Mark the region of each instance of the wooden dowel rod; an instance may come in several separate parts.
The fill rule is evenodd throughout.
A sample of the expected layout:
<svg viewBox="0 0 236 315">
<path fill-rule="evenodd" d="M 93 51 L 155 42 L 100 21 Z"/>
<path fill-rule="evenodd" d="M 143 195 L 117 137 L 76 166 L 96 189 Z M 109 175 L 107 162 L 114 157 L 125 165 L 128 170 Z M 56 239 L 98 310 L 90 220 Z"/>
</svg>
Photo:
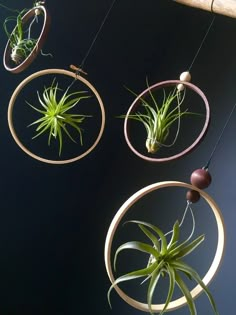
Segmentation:
<svg viewBox="0 0 236 315">
<path fill-rule="evenodd" d="M 213 3 L 213 8 L 212 5 L 212 0 L 173 0 L 176 2 L 201 9 L 209 11 L 211 11 L 211 10 L 215 13 L 216 13 L 228 16 L 234 18 L 236 18 L 236 0 L 214 0 Z"/>
</svg>

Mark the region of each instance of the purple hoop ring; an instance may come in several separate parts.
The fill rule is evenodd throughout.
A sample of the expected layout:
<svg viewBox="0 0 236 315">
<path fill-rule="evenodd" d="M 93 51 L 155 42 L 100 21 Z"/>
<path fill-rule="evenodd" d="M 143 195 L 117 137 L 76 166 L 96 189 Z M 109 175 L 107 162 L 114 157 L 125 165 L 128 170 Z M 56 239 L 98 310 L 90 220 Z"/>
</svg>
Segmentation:
<svg viewBox="0 0 236 315">
<path fill-rule="evenodd" d="M 40 5 L 41 6 L 36 6 L 29 10 L 22 18 L 22 24 L 24 24 L 31 18 L 35 15 L 35 10 L 37 9 L 42 11 L 44 15 L 44 21 L 41 32 L 35 45 L 35 46 L 27 58 L 24 59 L 22 63 L 21 63 L 17 66 L 12 68 L 9 64 L 11 52 L 10 42 L 10 38 L 7 43 L 4 51 L 3 62 L 5 69 L 12 73 L 19 73 L 25 70 L 34 60 L 37 56 L 43 45 L 46 39 L 49 29 L 51 20 L 48 12 L 44 6 Z M 12 36 L 17 26 L 16 26 L 12 32 L 10 36 Z"/>
<path fill-rule="evenodd" d="M 180 158 L 194 150 L 197 145 L 202 141 L 207 132 L 209 126 L 210 120 L 210 109 L 208 101 L 204 93 L 196 86 L 191 83 L 178 80 L 170 80 L 166 81 L 162 81 L 151 86 L 145 90 L 139 95 L 137 97 L 131 105 L 125 117 L 124 124 L 124 133 L 125 139 L 130 149 L 138 156 L 143 159 L 147 161 L 154 162 L 165 162 L 173 160 Z M 189 88 L 198 94 L 202 99 L 204 103 L 206 111 L 206 116 L 204 125 L 202 130 L 196 140 L 187 148 L 181 152 L 175 155 L 169 157 L 163 158 L 152 158 L 144 155 L 137 151 L 132 145 L 129 139 L 128 124 L 129 116 L 139 104 L 140 99 L 145 96 L 152 90 L 157 88 L 175 85 L 179 85 L 177 84 L 182 84 Z"/>
</svg>

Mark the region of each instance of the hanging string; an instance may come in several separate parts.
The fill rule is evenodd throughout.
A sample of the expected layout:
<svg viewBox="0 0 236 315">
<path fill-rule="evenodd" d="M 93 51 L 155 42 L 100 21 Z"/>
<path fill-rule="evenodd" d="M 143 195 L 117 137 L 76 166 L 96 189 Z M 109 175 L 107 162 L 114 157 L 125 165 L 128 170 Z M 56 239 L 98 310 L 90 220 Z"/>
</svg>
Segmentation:
<svg viewBox="0 0 236 315">
<path fill-rule="evenodd" d="M 236 107 L 236 103 L 235 103 L 225 123 L 223 128 L 215 145 L 213 149 L 209 159 L 205 166 L 202 168 L 207 169 L 208 169 L 215 152 L 217 148 L 224 133 L 227 126 L 230 121 L 234 111 Z"/>
<path fill-rule="evenodd" d="M 192 228 L 190 234 L 186 240 L 184 241 L 186 242 L 190 241 L 195 231 L 196 224 L 194 214 L 192 209 L 190 205 L 191 205 L 191 202 L 189 201 L 187 201 L 187 204 L 183 215 L 180 223 L 179 226 L 180 227 L 182 226 L 184 222 L 188 211 L 190 211 L 192 219 Z M 148 260 L 147 267 L 151 264 L 153 259 L 155 259 L 151 254 Z M 151 276 L 150 274 L 148 277 L 147 277 L 140 283 L 141 285 L 147 281 Z M 164 234 L 166 236 L 173 233 L 173 229 Z M 159 238 L 158 240 L 160 241 L 161 239 Z M 154 248 L 156 247 L 154 246 L 153 246 Z"/>
<path fill-rule="evenodd" d="M 35 15 L 29 26 L 28 31 L 28 40 L 32 39 L 31 38 L 31 31 L 32 27 L 36 20 L 36 23 L 38 23 L 38 17 L 35 13 Z"/>
<path fill-rule="evenodd" d="M 105 23 L 108 18 L 109 15 L 116 1 L 117 0 L 113 0 L 113 1 L 110 6 L 100 26 L 87 52 L 80 65 L 80 68 L 83 69 L 83 67 L 85 63 L 85 62 L 89 55 L 97 39 Z"/>
<path fill-rule="evenodd" d="M 225 125 L 224 125 L 220 135 L 219 136 L 217 141 L 210 155 L 210 157 L 208 161 L 204 167 L 202 168 L 207 169 L 208 169 L 215 152 L 225 131 L 226 128 L 231 118 L 236 107 L 236 102 L 232 109 L 225 123 Z M 213 10 L 214 0 L 212 0 L 211 5 L 211 12 L 213 12 Z"/>
<path fill-rule="evenodd" d="M 201 49 L 208 35 L 215 20 L 215 16 L 214 15 L 209 26 L 205 34 L 197 51 L 188 70 L 190 72 L 191 69 Z M 212 2 L 211 9 L 213 6 L 213 4 L 214 0 Z"/>
<path fill-rule="evenodd" d="M 113 0 L 113 1 L 110 6 L 95 36 L 88 50 L 79 67 L 77 67 L 74 65 L 70 65 L 70 68 L 75 71 L 75 77 L 71 84 L 67 87 L 67 91 L 71 88 L 77 79 L 77 75 L 78 75 L 81 73 L 88 75 L 87 74 L 83 69 L 83 67 L 98 37 L 106 21 L 107 20 L 110 13 L 116 1 L 117 0 Z"/>
<path fill-rule="evenodd" d="M 180 223 L 179 226 L 180 227 L 182 226 L 184 222 L 188 211 L 190 211 L 192 218 L 192 229 L 190 234 L 187 239 L 188 242 L 192 237 L 195 230 L 195 219 L 193 211 L 190 205 L 191 205 L 191 202 L 187 200 L 187 204 L 183 215 Z M 172 231 L 174 230 L 170 230 L 170 231 L 164 234 L 166 236 L 174 232 Z"/>
</svg>

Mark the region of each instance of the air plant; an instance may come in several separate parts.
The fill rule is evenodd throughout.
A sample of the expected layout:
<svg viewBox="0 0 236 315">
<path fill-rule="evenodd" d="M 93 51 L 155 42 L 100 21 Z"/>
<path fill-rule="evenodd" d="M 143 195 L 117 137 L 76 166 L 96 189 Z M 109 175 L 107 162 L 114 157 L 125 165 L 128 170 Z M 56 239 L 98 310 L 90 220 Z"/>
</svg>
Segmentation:
<svg viewBox="0 0 236 315">
<path fill-rule="evenodd" d="M 144 109 L 144 113 L 138 112 L 128 115 L 128 119 L 132 119 L 142 123 L 146 130 L 147 135 L 146 142 L 146 146 L 148 153 L 155 154 L 162 146 L 169 147 L 174 145 L 178 137 L 180 128 L 180 121 L 182 116 L 189 115 L 200 115 L 200 114 L 189 112 L 188 109 L 181 111 L 181 104 L 183 103 L 185 96 L 185 90 L 182 92 L 176 88 L 167 95 L 163 88 L 163 97 L 162 104 L 158 104 L 147 82 L 150 97 L 153 104 L 151 104 L 146 100 L 144 98 L 140 98 L 142 105 Z M 177 120 L 178 124 L 176 134 L 174 139 L 171 144 L 166 144 L 166 141 L 170 133 L 170 129 Z M 129 89 L 128 89 L 133 95 L 138 96 L 136 93 Z M 125 118 L 127 116 L 123 115 L 119 117 Z"/>
<path fill-rule="evenodd" d="M 16 10 L 12 10 L 2 5 L 0 5 L 14 12 L 17 12 L 17 16 L 11 16 L 6 18 L 3 25 L 6 34 L 9 40 L 9 44 L 11 49 L 11 52 L 10 56 L 12 60 L 16 65 L 20 64 L 28 57 L 35 47 L 37 43 L 37 39 L 32 38 L 31 35 L 31 27 L 33 23 L 37 17 L 37 15 L 35 16 L 26 32 L 24 30 L 22 19 L 24 15 L 28 10 L 29 9 L 24 9 L 21 11 Z M 9 22 L 13 22 L 17 24 L 12 32 L 8 32 L 8 24 Z M 41 2 L 37 3 L 36 2 L 34 6 L 41 4 Z M 40 14 L 40 11 L 36 11 L 39 12 L 36 14 Z"/>
<path fill-rule="evenodd" d="M 168 276 L 169 280 L 169 287 L 167 297 L 163 308 L 159 315 L 161 315 L 165 313 L 174 293 L 175 286 L 177 285 L 185 297 L 191 315 L 196 315 L 197 313 L 196 307 L 194 301 L 188 288 L 182 277 L 183 274 L 200 285 L 207 296 L 212 306 L 214 313 L 218 315 L 218 312 L 213 298 L 207 287 L 203 282 L 197 272 L 190 266 L 183 261 L 183 258 L 195 250 L 203 241 L 205 236 L 201 235 L 190 242 L 193 232 L 185 241 L 180 242 L 179 238 L 180 230 L 180 225 L 178 221 L 176 221 L 171 232 L 172 236 L 168 244 L 167 239 L 165 234 L 157 227 L 151 224 L 141 221 L 127 221 L 137 225 L 148 238 L 151 241 L 152 245 L 137 241 L 130 241 L 119 246 L 115 253 L 114 260 L 114 270 L 116 270 L 116 263 L 118 255 L 121 251 L 131 249 L 143 252 L 149 255 L 149 260 L 147 265 L 141 269 L 130 272 L 117 278 L 112 284 L 108 292 L 108 300 L 111 307 L 110 294 L 113 288 L 118 284 L 122 282 L 144 277 L 146 278 L 142 283 L 149 281 L 147 292 L 147 302 L 150 314 L 153 314 L 152 305 L 153 296 L 159 280 L 162 277 Z"/>
<path fill-rule="evenodd" d="M 42 98 L 37 90 L 37 94 L 38 100 L 42 107 L 42 109 L 37 108 L 28 102 L 25 102 L 32 107 L 36 111 L 42 115 L 42 117 L 31 123 L 29 126 L 38 125 L 36 129 L 37 134 L 33 138 L 33 139 L 45 133 L 48 133 L 48 145 L 50 145 L 52 137 L 59 140 L 59 155 L 60 157 L 63 145 L 63 137 L 65 133 L 73 142 L 76 142 L 69 132 L 68 127 L 69 126 L 78 131 L 80 140 L 80 144 L 83 145 L 82 136 L 82 130 L 80 126 L 83 121 L 86 117 L 91 117 L 90 115 L 78 114 L 72 114 L 68 112 L 73 108 L 83 99 L 89 98 L 89 95 L 83 95 L 87 91 L 80 91 L 69 93 L 70 86 L 67 88 L 58 101 L 58 91 L 62 91 L 54 79 L 50 87 L 44 87 Z"/>
</svg>

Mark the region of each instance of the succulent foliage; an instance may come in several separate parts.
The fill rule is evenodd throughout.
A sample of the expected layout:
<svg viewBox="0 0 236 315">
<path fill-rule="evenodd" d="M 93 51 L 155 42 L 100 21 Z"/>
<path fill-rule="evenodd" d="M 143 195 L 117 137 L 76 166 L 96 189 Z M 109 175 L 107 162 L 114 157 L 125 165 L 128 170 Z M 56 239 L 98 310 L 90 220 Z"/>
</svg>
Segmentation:
<svg viewBox="0 0 236 315">
<path fill-rule="evenodd" d="M 70 133 L 68 127 L 72 128 L 78 131 L 80 139 L 80 144 L 83 145 L 82 134 L 82 130 L 80 126 L 83 121 L 86 117 L 92 117 L 89 115 L 68 113 L 73 108 L 83 99 L 89 98 L 89 95 L 84 95 L 87 91 L 80 91 L 69 93 L 69 88 L 67 88 L 60 98 L 57 93 L 62 90 L 58 87 L 58 83 L 54 79 L 50 87 L 44 87 L 44 91 L 41 97 L 38 91 L 37 92 L 38 100 L 42 108 L 37 108 L 28 102 L 26 103 L 29 105 L 36 111 L 41 114 L 42 117 L 31 123 L 29 126 L 37 125 L 36 132 L 37 133 L 33 138 L 33 139 L 45 133 L 48 133 L 48 145 L 50 145 L 52 137 L 59 140 L 59 155 L 61 155 L 63 144 L 63 138 L 64 134 L 68 136 L 73 142 L 76 142 Z"/>
<path fill-rule="evenodd" d="M 31 25 L 30 25 L 28 30 L 24 30 L 24 25 L 23 27 L 22 19 L 24 15 L 30 9 L 24 9 L 21 11 L 16 10 L 12 10 L 10 11 L 17 12 L 17 16 L 10 16 L 6 18 L 3 24 L 4 29 L 7 36 L 10 42 L 11 54 L 11 58 L 13 62 L 17 65 L 22 63 L 30 54 L 35 47 L 37 43 L 37 39 L 32 38 L 30 35 L 30 31 Z M 8 26 L 9 22 L 11 23 L 15 23 L 15 27 L 13 31 L 9 33 Z M 35 6 L 39 4 L 37 3 L 36 2 Z"/>
<path fill-rule="evenodd" d="M 180 120 L 182 116 L 191 115 L 199 115 L 199 114 L 187 111 L 188 109 L 182 111 L 181 106 L 184 100 L 185 96 L 185 90 L 182 92 L 175 88 L 167 95 L 163 88 L 163 99 L 161 104 L 158 103 L 147 82 L 149 90 L 150 102 L 143 98 L 140 98 L 141 104 L 144 110 L 143 112 L 138 111 L 133 114 L 128 115 L 128 119 L 135 120 L 142 123 L 145 128 L 147 136 L 146 139 L 146 147 L 148 152 L 152 154 L 156 153 L 162 146 L 171 147 L 176 141 L 179 133 L 180 125 Z M 177 131 L 174 139 L 171 144 L 166 144 L 167 139 L 170 133 L 170 129 L 176 121 L 178 122 Z M 132 90 L 128 89 L 131 93 L 137 97 L 138 95 L 134 92 Z M 120 117 L 125 117 L 125 114 Z"/>
<path fill-rule="evenodd" d="M 188 255 L 198 247 L 204 241 L 204 235 L 200 235 L 195 239 L 191 241 L 189 238 L 182 242 L 179 241 L 180 231 L 180 226 L 178 220 L 174 224 L 170 241 L 168 243 L 165 235 L 159 228 L 151 224 L 141 221 L 127 221 L 138 225 L 138 226 L 151 242 L 151 244 L 144 243 L 139 241 L 130 241 L 119 246 L 115 253 L 114 260 L 114 270 L 116 270 L 116 263 L 118 255 L 121 251 L 131 249 L 146 253 L 150 256 L 147 266 L 141 269 L 130 272 L 117 278 L 110 287 L 108 293 L 108 300 L 111 307 L 110 294 L 113 288 L 118 284 L 122 282 L 144 277 L 145 279 L 142 283 L 149 281 L 147 292 L 147 302 L 150 314 L 153 314 L 152 305 L 153 297 L 160 278 L 163 277 L 168 276 L 169 280 L 169 287 L 165 303 L 160 315 L 165 313 L 170 302 L 171 302 L 175 287 L 177 285 L 186 299 L 189 310 L 191 315 L 196 315 L 197 313 L 196 306 L 189 290 L 182 277 L 182 275 L 186 276 L 200 285 L 207 296 L 212 306 L 215 315 L 218 315 L 215 302 L 208 288 L 203 282 L 197 272 L 190 266 L 183 261 L 183 258 Z"/>
</svg>

